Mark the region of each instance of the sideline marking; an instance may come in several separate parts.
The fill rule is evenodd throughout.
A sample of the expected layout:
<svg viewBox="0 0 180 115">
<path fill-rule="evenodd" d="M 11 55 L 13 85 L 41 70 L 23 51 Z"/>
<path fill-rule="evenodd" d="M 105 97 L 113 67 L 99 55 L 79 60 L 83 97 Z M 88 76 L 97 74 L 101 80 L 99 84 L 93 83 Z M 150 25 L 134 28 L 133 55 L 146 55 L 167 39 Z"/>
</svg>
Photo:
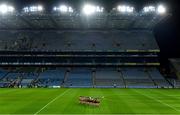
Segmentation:
<svg viewBox="0 0 180 115">
<path fill-rule="evenodd" d="M 120 113 L 118 114 L 105 114 L 108 115 L 179 115 L 177 114 L 173 114 L 175 113 L 171 114 L 170 113 L 168 114 L 161 114 L 157 113 L 159 114 L 154 113 L 150 114 L 146 113 L 148 114 L 144 114 L 140 113 L 141 114 L 135 113 L 130 114 L 132 113 L 127 114 L 129 113 L 125 114 L 121 113 L 123 114 Z M 38 114 L 41 115 L 93 115 L 91 114 Z M 0 114 L 1 115 L 35 115 L 33 114 Z M 92 114 L 95 115 L 103 115 L 101 114 Z"/>
<path fill-rule="evenodd" d="M 34 115 L 37 115 L 39 113 L 48 106 L 62 96 L 70 90 L 71 89 L 67 89 L 67 90 L 60 94 L 55 98 L 48 103 L 35 113 Z M 43 115 L 43 114 L 42 113 L 42 115 Z"/>
<path fill-rule="evenodd" d="M 134 89 L 134 91 L 144 96 L 154 100 L 157 102 L 158 102 L 164 105 L 169 107 L 174 110 L 178 112 L 180 112 L 180 110 L 179 110 L 172 106 L 164 102 L 163 102 L 160 100 L 150 96 L 143 94 L 140 92 Z M 151 92 L 152 92 L 152 91 L 151 90 Z"/>
</svg>

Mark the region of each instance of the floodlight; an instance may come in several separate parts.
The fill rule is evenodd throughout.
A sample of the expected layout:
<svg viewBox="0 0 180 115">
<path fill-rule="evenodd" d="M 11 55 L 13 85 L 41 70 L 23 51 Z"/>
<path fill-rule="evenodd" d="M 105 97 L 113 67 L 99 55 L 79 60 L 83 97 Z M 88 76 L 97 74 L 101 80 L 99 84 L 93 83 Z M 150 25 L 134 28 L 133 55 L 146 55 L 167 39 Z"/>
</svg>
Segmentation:
<svg viewBox="0 0 180 115">
<path fill-rule="evenodd" d="M 73 8 L 69 6 L 63 5 L 58 6 L 60 7 L 55 7 L 54 6 L 53 11 L 57 11 L 63 13 L 68 13 L 66 12 L 72 13 L 73 12 Z"/>
<path fill-rule="evenodd" d="M 69 7 L 69 12 L 73 12 L 73 8 L 71 7 Z"/>
<path fill-rule="evenodd" d="M 4 4 L 0 6 L 0 12 L 3 14 L 7 13 L 7 5 Z"/>
<path fill-rule="evenodd" d="M 36 11 L 35 6 L 31 6 L 29 9 L 30 12 L 35 12 Z"/>
<path fill-rule="evenodd" d="M 43 8 L 40 4 L 37 8 L 38 11 L 43 11 Z"/>
<path fill-rule="evenodd" d="M 127 6 L 126 9 L 127 12 L 132 13 L 134 10 L 134 8 L 129 6 Z"/>
<path fill-rule="evenodd" d="M 83 13 L 87 15 L 90 15 L 94 13 L 96 8 L 94 7 L 96 6 L 90 5 L 85 5 L 83 8 Z"/>
<path fill-rule="evenodd" d="M 143 12 L 146 13 L 151 13 L 156 11 L 156 8 L 153 6 L 147 6 L 143 8 Z"/>
<path fill-rule="evenodd" d="M 57 11 L 57 7 L 55 7 L 54 6 L 53 11 Z"/>
<path fill-rule="evenodd" d="M 34 12 L 42 12 L 44 8 L 42 7 L 44 6 L 38 5 L 36 6 L 34 6 L 24 7 L 23 10 L 25 13 Z"/>
<path fill-rule="evenodd" d="M 68 11 L 68 7 L 64 5 L 61 5 L 60 7 L 60 11 L 63 12 L 67 12 Z"/>
<path fill-rule="evenodd" d="M 12 12 L 14 11 L 14 7 L 10 6 L 9 7 L 9 11 Z"/>
<path fill-rule="evenodd" d="M 126 12 L 126 6 L 118 6 L 118 11 L 122 12 Z"/>
<path fill-rule="evenodd" d="M 26 8 L 23 8 L 24 13 L 25 12 L 29 12 L 29 8 L 28 7 L 24 7 Z"/>
<path fill-rule="evenodd" d="M 117 8 L 118 11 L 124 13 L 130 13 L 134 12 L 134 7 L 123 5 L 119 5 Z"/>
<path fill-rule="evenodd" d="M 99 6 L 96 7 L 96 12 L 104 12 L 104 8 Z"/>
<path fill-rule="evenodd" d="M 97 12 L 103 12 L 104 10 L 104 8 L 102 7 L 97 6 L 96 9 Z"/>
<path fill-rule="evenodd" d="M 14 7 L 13 6 L 5 5 L 7 4 L 4 4 L 0 5 L 0 13 L 3 14 L 9 13 L 14 11 Z"/>
<path fill-rule="evenodd" d="M 88 4 L 84 5 L 84 6 L 82 10 L 82 12 L 86 15 L 90 15 L 96 13 L 102 13 L 104 10 L 104 8 L 99 6 L 89 5 L 91 4 Z"/>
<path fill-rule="evenodd" d="M 159 5 L 157 8 L 157 13 L 162 14 L 166 13 L 166 9 L 163 5 Z"/>
</svg>

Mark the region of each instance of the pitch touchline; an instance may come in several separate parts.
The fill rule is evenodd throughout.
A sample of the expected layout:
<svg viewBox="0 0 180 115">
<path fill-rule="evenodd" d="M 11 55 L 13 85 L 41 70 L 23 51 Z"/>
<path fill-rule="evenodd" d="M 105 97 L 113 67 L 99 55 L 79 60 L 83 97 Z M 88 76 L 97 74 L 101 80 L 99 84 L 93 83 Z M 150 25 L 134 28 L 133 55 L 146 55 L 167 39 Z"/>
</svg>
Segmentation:
<svg viewBox="0 0 180 115">
<path fill-rule="evenodd" d="M 155 92 L 162 95 L 170 97 L 180 98 L 180 95 L 168 95 L 161 92 L 154 91 L 150 90 L 151 92 Z"/>
<path fill-rule="evenodd" d="M 138 113 L 130 114 L 125 114 L 121 113 L 123 114 L 120 113 L 118 114 L 105 114 L 108 115 L 179 115 L 177 114 L 161 114 L 157 113 L 159 114 L 154 113 L 150 114 L 146 113 L 148 114 L 141 114 L 143 113 L 139 114 Z M 38 114 L 41 115 L 93 115 L 91 114 Z M 35 115 L 33 114 L 0 114 L 1 115 Z M 92 114 L 95 115 L 103 115 L 101 114 Z"/>
<path fill-rule="evenodd" d="M 169 107 L 174 110 L 178 112 L 180 112 L 180 110 L 179 110 L 172 106 L 157 99 L 147 95 L 141 93 L 135 90 L 134 91 L 144 96 L 154 100 L 164 105 Z"/>
<path fill-rule="evenodd" d="M 44 106 L 33 115 L 37 115 L 39 113 L 49 105 L 55 101 L 60 97 L 62 96 L 70 90 L 71 89 L 68 89 L 62 93 L 52 100 Z"/>
</svg>

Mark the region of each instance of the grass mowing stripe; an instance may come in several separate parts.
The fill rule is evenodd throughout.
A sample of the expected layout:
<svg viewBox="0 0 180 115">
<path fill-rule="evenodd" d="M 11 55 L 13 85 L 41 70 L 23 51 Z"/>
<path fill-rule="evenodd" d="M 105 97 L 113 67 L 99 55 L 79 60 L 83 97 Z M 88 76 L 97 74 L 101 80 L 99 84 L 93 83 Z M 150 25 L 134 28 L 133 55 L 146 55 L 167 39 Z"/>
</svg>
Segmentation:
<svg viewBox="0 0 180 115">
<path fill-rule="evenodd" d="M 151 89 L 150 91 L 155 93 L 169 97 L 175 98 L 178 99 L 180 98 L 180 95 L 168 95 L 164 93 L 156 91 Z"/>
<path fill-rule="evenodd" d="M 125 93 L 124 89 L 120 89 L 123 91 L 115 90 L 117 89 L 112 89 L 113 93 L 111 93 L 116 95 L 111 95 L 114 97 L 114 101 L 120 103 L 120 105 L 118 104 L 120 107 L 119 108 L 115 106 L 111 106 L 114 107 L 115 107 L 123 113 L 123 114 L 134 113 L 133 110 L 132 106 L 131 108 L 129 104 L 124 98 L 125 95 L 130 96 L 129 92 L 127 90 Z M 128 96 L 126 99 L 129 100 Z M 128 107 L 128 111 L 126 111 L 127 109 Z M 112 105 L 112 103 L 109 104 Z M 113 101 L 112 99 L 111 101 Z"/>
<path fill-rule="evenodd" d="M 19 90 L 15 89 L 11 90 L 6 89 L 8 90 L 3 89 L 5 90 L 1 90 L 0 95 L 1 96 L 8 94 L 12 94 L 11 93 Z"/>
<path fill-rule="evenodd" d="M 62 114 L 71 115 L 104 115 L 102 114 L 111 115 L 115 114 L 118 115 L 174 115 L 179 115 L 180 113 L 168 106 L 163 104 L 158 101 L 151 98 L 155 98 L 180 110 L 180 100 L 173 98 L 161 94 L 171 95 L 175 94 L 176 95 L 180 94 L 178 90 L 169 90 L 165 89 L 161 90 L 157 89 L 135 89 L 135 90 L 131 89 L 80 89 L 72 89 L 68 92 L 54 101 L 54 102 L 50 103 L 50 102 L 66 91 L 67 89 L 61 88 L 63 89 L 20 89 L 17 91 L 6 94 L 5 92 L 8 92 L 12 89 L 7 89 L 7 91 L 4 91 L 4 89 L 0 90 L 0 115 L 33 115 L 41 108 L 49 103 L 49 106 L 47 106 L 37 114 L 39 115 L 64 115 Z M 89 106 L 81 105 L 78 100 L 79 96 L 103 97 L 102 103 L 99 108 Z M 152 97 L 150 98 L 143 95 L 145 95 Z M 137 90 L 140 93 L 134 91 Z M 152 92 L 148 91 L 151 90 Z"/>
<path fill-rule="evenodd" d="M 168 95 L 161 92 L 159 92 L 152 90 L 148 90 L 151 92 L 162 95 L 168 97 L 173 98 L 171 99 L 176 99 L 176 101 L 180 99 L 179 98 L 174 96 Z M 171 106 L 177 109 L 177 111 L 178 109 L 180 113 L 180 110 L 173 106 Z"/>
<path fill-rule="evenodd" d="M 35 113 L 34 115 L 37 115 L 39 113 L 49 105 L 55 101 L 60 97 L 62 96 L 70 90 L 71 89 L 67 89 L 67 90 L 60 94 L 55 98 L 48 103 Z"/>
<path fill-rule="evenodd" d="M 169 107 L 174 110 L 178 112 L 180 112 L 180 110 L 179 110 L 172 106 L 168 104 L 163 102 L 160 100 L 153 97 L 147 95 L 143 93 L 143 94 L 140 92 L 134 89 L 133 90 L 139 94 L 140 94 L 151 99 L 155 100 L 155 101 L 160 103 L 168 107 Z"/>
</svg>

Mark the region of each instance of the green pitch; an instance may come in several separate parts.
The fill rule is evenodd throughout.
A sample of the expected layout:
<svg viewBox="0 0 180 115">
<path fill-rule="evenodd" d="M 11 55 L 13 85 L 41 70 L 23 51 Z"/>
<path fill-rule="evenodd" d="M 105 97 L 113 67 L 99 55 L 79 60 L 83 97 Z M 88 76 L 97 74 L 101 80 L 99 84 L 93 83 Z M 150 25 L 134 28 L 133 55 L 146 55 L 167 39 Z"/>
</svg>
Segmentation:
<svg viewBox="0 0 180 115">
<path fill-rule="evenodd" d="M 176 89 L 0 89 L 0 114 L 35 114 L 33 115 L 40 114 L 143 114 L 151 114 L 149 115 L 158 114 L 171 114 L 180 115 L 180 90 Z M 79 96 L 86 96 L 101 97 L 101 103 L 100 107 L 95 107 L 84 105 L 79 104 L 78 101 Z"/>
</svg>

